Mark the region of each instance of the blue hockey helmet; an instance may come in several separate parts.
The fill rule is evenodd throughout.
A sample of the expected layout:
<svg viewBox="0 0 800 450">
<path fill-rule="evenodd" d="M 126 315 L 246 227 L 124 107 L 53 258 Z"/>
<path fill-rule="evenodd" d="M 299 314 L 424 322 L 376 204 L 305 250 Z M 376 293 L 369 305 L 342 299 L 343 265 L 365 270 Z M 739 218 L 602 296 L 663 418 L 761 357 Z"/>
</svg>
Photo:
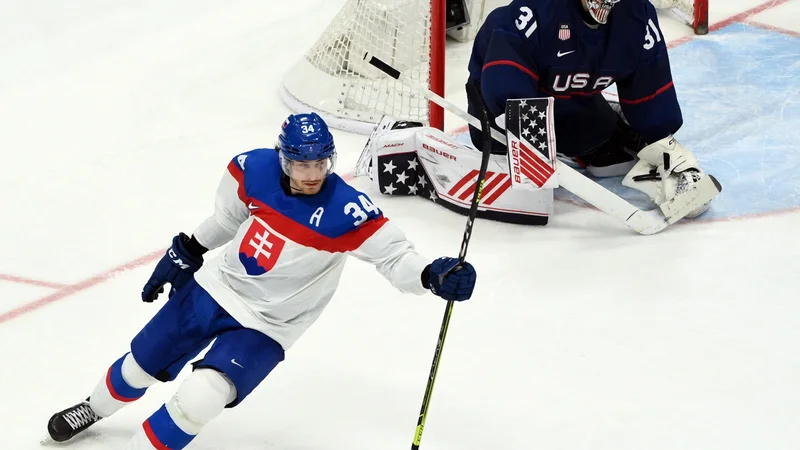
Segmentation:
<svg viewBox="0 0 800 450">
<path fill-rule="evenodd" d="M 297 161 L 306 160 L 319 160 L 328 158 L 335 153 L 333 137 L 323 119 L 315 113 L 299 114 L 291 115 L 284 121 L 279 139 L 281 152 L 289 159 Z"/>
<path fill-rule="evenodd" d="M 293 162 L 314 161 L 326 160 L 326 175 L 333 171 L 335 165 L 336 153 L 333 137 L 323 119 L 316 113 L 298 114 L 291 115 L 284 121 L 279 138 L 279 149 L 283 170 L 287 175 L 292 176 L 290 168 Z"/>
<path fill-rule="evenodd" d="M 611 10 L 620 0 L 584 0 L 587 11 L 594 20 L 601 24 L 607 23 L 608 17 Z"/>
</svg>

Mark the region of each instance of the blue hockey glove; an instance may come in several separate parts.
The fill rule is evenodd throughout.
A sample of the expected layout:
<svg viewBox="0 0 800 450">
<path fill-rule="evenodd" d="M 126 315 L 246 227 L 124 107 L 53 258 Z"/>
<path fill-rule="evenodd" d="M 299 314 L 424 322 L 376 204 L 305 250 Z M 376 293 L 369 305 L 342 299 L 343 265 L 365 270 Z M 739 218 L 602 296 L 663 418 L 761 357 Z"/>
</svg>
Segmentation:
<svg viewBox="0 0 800 450">
<path fill-rule="evenodd" d="M 157 299 L 159 294 L 163 293 L 165 284 L 170 282 L 171 288 L 169 296 L 189 281 L 193 275 L 203 264 L 203 255 L 195 255 L 187 250 L 186 245 L 190 238 L 183 232 L 173 238 L 172 245 L 158 263 L 142 290 L 142 301 L 151 302 Z"/>
<path fill-rule="evenodd" d="M 460 267 L 453 270 L 459 263 L 459 258 L 442 257 L 437 259 L 427 268 L 428 276 L 428 287 L 434 294 L 446 300 L 461 301 L 469 299 L 472 295 L 476 280 L 476 272 L 474 268 L 470 263 L 466 262 Z"/>
</svg>

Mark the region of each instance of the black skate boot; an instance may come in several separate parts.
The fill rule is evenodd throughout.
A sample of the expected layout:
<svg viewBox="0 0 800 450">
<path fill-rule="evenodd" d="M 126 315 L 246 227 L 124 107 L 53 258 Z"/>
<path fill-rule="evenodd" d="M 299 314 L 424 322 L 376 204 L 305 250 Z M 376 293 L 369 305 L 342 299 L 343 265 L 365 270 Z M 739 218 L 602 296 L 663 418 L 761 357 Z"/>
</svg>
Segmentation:
<svg viewBox="0 0 800 450">
<path fill-rule="evenodd" d="M 89 404 L 87 400 L 57 413 L 52 416 L 48 423 L 48 431 L 52 439 L 57 442 L 63 442 L 69 440 L 101 419 L 92 409 Z"/>
</svg>

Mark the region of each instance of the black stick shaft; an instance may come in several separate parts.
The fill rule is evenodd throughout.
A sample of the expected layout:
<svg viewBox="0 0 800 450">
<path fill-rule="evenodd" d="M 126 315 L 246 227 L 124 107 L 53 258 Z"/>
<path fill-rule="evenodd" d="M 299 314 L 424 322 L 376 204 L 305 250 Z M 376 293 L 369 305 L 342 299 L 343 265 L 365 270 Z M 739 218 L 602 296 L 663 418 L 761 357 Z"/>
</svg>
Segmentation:
<svg viewBox="0 0 800 450">
<path fill-rule="evenodd" d="M 464 264 L 470 239 L 472 235 L 473 225 L 476 218 L 488 167 L 492 145 L 488 112 L 478 89 L 469 82 L 466 86 L 468 97 L 473 105 L 478 105 L 481 113 L 481 119 L 483 138 L 483 143 L 481 165 L 477 183 L 477 188 L 473 197 L 465 229 L 459 254 L 460 264 Z M 419 449 L 422 436 L 443 349 L 453 310 L 454 302 L 448 300 L 439 334 L 431 368 L 411 449 L 415 450 Z M 460 270 L 460 265 L 453 269 Z"/>
</svg>

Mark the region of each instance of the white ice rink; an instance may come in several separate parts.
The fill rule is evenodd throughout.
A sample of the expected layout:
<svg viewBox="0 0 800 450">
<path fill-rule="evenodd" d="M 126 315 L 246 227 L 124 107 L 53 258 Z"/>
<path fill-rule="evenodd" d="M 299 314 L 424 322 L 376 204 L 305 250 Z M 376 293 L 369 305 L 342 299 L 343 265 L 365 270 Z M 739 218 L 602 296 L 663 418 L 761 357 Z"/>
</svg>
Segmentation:
<svg viewBox="0 0 800 450">
<path fill-rule="evenodd" d="M 423 450 L 800 450 L 800 149 L 800 0 L 711 0 L 712 34 L 689 41 L 690 29 L 666 16 L 661 21 L 667 38 L 680 44 L 671 49 L 676 83 L 687 120 L 682 137 L 726 187 L 706 219 L 675 226 L 656 236 L 638 236 L 597 211 L 560 201 L 548 227 L 527 227 L 477 221 L 468 256 L 479 272 L 474 300 L 456 305 L 422 443 Z M 2 207 L 0 256 L 0 450 L 37 450 L 50 414 L 84 399 L 112 362 L 127 350 L 130 339 L 163 303 L 143 304 L 140 289 L 174 234 L 192 229 L 212 211 L 215 189 L 229 159 L 241 151 L 272 145 L 289 109 L 280 101 L 279 86 L 284 70 L 307 50 L 341 5 L 343 0 L 288 2 L 237 0 L 108 2 L 99 0 L 3 2 L 0 11 L 0 192 Z M 266 381 L 237 408 L 224 411 L 188 448 L 246 450 L 386 450 L 410 447 L 445 303 L 432 295 L 416 297 L 398 294 L 372 267 L 353 259 L 331 306 Z M 355 181 L 430 257 L 457 254 L 465 218 L 419 198 L 381 196 L 363 179 Z M 144 419 L 171 395 L 177 383 L 154 386 L 144 398 L 93 427 L 67 448 L 90 450 L 122 447 Z M 453 46 L 448 66 L 448 98 L 462 104 L 468 46 Z M 366 138 L 335 131 L 341 173 L 350 172 Z M 448 115 L 447 130 L 463 126 Z"/>
</svg>

